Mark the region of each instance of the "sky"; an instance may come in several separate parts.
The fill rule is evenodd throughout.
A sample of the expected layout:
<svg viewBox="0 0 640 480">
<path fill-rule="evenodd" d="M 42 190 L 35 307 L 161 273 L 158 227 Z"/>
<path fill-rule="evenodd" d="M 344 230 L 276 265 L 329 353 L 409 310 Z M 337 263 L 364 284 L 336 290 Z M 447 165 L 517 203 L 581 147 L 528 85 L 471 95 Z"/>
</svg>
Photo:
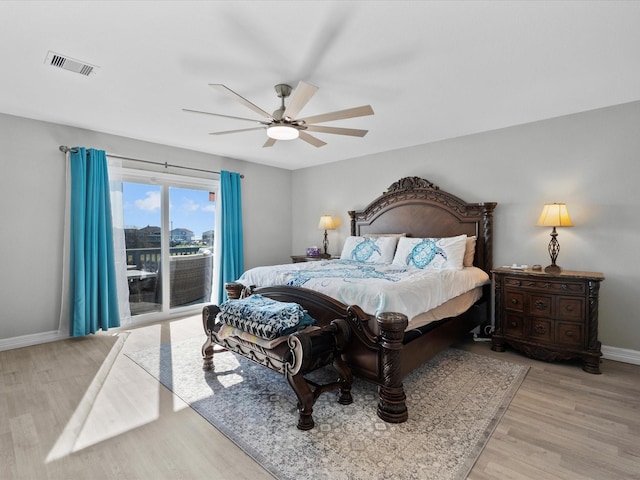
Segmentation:
<svg viewBox="0 0 640 480">
<path fill-rule="evenodd" d="M 197 240 L 201 239 L 203 231 L 214 230 L 215 220 L 215 202 L 209 201 L 209 191 L 170 187 L 169 194 L 171 228 L 185 228 L 193 231 Z M 142 184 L 126 182 L 123 185 L 123 196 L 124 224 L 127 228 L 131 227 L 142 228 L 148 225 L 155 226 L 161 226 L 161 187 L 157 185 Z"/>
</svg>

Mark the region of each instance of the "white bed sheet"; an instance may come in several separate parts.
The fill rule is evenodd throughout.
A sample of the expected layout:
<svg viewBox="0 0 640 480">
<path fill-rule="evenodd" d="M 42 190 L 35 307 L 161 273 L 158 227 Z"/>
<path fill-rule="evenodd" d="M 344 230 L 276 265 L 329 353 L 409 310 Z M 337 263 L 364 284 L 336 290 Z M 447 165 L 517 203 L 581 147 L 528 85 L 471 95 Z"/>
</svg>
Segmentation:
<svg viewBox="0 0 640 480">
<path fill-rule="evenodd" d="M 357 305 L 369 314 L 376 315 L 383 312 L 399 312 L 408 316 L 410 322 L 415 316 L 433 309 L 452 299 L 489 282 L 489 277 L 486 272 L 476 267 L 466 267 L 461 270 L 451 270 L 436 272 L 389 264 L 377 264 L 365 263 L 348 260 L 326 260 L 252 268 L 246 272 L 237 280 L 244 285 L 258 287 L 280 285 L 287 285 L 303 287 L 323 293 L 347 305 Z"/>
</svg>

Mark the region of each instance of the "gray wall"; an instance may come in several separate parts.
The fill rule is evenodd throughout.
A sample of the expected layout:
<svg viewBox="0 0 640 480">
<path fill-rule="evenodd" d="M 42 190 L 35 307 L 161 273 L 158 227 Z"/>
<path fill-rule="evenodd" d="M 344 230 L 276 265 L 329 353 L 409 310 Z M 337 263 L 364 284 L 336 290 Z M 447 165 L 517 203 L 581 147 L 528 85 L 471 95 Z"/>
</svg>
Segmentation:
<svg viewBox="0 0 640 480">
<path fill-rule="evenodd" d="M 602 285 L 600 304 L 600 340 L 607 346 L 640 351 L 640 324 L 634 301 L 640 297 L 637 268 L 640 258 L 637 246 L 640 230 L 640 190 L 637 185 L 640 174 L 640 101 L 628 104 L 399 150 L 291 172 L 235 160 L 69 127 L 0 114 L 1 163 L 0 188 L 1 233 L 0 238 L 0 340 L 57 330 L 61 291 L 64 190 L 64 157 L 58 150 L 58 145 L 82 145 L 132 157 L 172 162 L 214 170 L 227 169 L 243 173 L 243 205 L 246 267 L 287 262 L 290 254 L 302 254 L 307 246 L 322 245 L 322 232 L 317 229 L 319 217 L 326 212 L 337 216 L 344 222 L 338 230 L 329 232 L 330 250 L 338 254 L 349 231 L 347 210 L 362 208 L 398 178 L 414 175 L 424 177 L 467 201 L 498 201 L 495 217 L 495 266 L 515 263 L 548 264 L 549 229 L 534 226 L 544 202 L 567 202 L 575 227 L 559 229 L 561 248 L 558 264 L 567 269 L 604 272 L 606 279 Z"/>
<path fill-rule="evenodd" d="M 640 101 L 627 104 L 538 122 L 349 160 L 293 172 L 293 253 L 302 253 L 307 246 L 321 244 L 323 234 L 317 228 L 320 215 L 326 212 L 340 217 L 343 223 L 338 230 L 329 232 L 330 251 L 338 255 L 349 230 L 347 210 L 362 208 L 397 179 L 406 176 L 420 176 L 469 202 L 496 201 L 498 205 L 495 214 L 494 265 L 551 263 L 547 251 L 550 229 L 534 226 L 545 202 L 566 202 L 575 227 L 558 229 L 561 251 L 557 263 L 566 269 L 603 272 L 606 278 L 601 287 L 599 337 L 603 345 L 640 351 L 640 318 L 635 302 L 640 297 L 639 266 L 640 214 Z"/>
<path fill-rule="evenodd" d="M 1 218 L 0 253 L 0 340 L 41 334 L 57 330 L 60 312 L 65 191 L 65 155 L 58 150 L 59 145 L 91 147 L 130 157 L 171 163 L 211 170 L 225 169 L 243 174 L 243 216 L 245 239 L 245 267 L 287 262 L 291 248 L 291 175 L 290 171 L 96 132 L 0 114 L 0 206 Z"/>
</svg>

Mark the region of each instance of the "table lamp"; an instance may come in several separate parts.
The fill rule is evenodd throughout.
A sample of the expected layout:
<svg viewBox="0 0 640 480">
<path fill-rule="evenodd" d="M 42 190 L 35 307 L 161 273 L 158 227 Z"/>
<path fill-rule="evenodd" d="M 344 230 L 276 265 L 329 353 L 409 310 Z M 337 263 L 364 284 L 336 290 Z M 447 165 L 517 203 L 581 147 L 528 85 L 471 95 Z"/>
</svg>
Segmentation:
<svg viewBox="0 0 640 480">
<path fill-rule="evenodd" d="M 557 239 L 558 234 L 555 227 L 572 227 L 573 225 L 568 213 L 565 203 L 544 204 L 542 212 L 537 222 L 537 226 L 553 227 L 551 234 L 551 238 L 548 248 L 551 260 L 551 264 L 545 268 L 545 272 L 550 273 L 560 273 L 563 269 L 555 264 L 560 250 L 560 245 Z"/>
<path fill-rule="evenodd" d="M 332 230 L 336 228 L 336 223 L 333 218 L 329 215 L 324 215 L 320 217 L 319 229 L 324 229 L 324 237 L 323 244 L 324 256 L 327 257 L 329 256 L 328 251 L 328 237 L 327 230 Z"/>
</svg>

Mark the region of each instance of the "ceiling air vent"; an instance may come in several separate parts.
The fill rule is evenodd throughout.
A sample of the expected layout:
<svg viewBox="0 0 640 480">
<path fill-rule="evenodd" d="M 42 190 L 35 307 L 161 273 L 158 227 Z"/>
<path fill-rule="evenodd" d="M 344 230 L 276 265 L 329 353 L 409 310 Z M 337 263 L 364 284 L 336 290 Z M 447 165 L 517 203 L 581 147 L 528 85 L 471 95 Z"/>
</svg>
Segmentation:
<svg viewBox="0 0 640 480">
<path fill-rule="evenodd" d="M 95 73 L 99 67 L 89 64 L 85 62 L 69 58 L 69 57 L 53 52 L 49 51 L 45 60 L 45 64 L 55 67 L 61 68 L 66 70 L 88 76 L 93 73 Z"/>
</svg>

